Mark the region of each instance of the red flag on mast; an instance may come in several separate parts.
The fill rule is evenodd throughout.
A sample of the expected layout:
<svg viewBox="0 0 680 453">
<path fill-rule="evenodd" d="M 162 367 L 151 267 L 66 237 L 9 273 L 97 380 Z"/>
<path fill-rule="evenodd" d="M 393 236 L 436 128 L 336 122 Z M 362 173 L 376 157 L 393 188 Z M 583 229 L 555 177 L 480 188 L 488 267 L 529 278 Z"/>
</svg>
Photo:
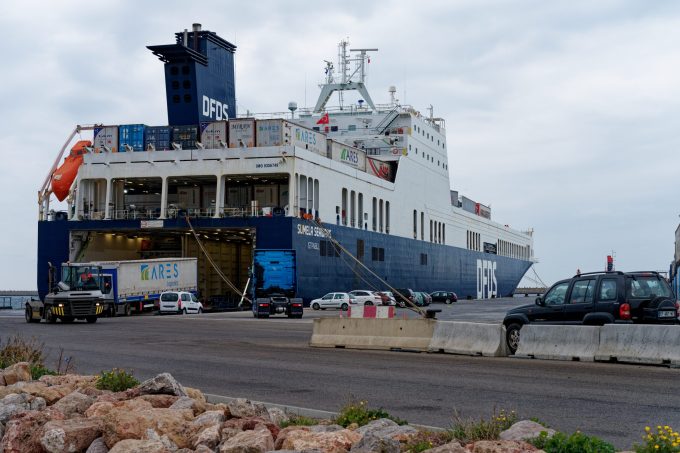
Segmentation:
<svg viewBox="0 0 680 453">
<path fill-rule="evenodd" d="M 329 124 L 330 120 L 329 119 L 329 114 L 327 113 L 326 113 L 315 123 L 320 125 L 323 124 Z"/>
</svg>

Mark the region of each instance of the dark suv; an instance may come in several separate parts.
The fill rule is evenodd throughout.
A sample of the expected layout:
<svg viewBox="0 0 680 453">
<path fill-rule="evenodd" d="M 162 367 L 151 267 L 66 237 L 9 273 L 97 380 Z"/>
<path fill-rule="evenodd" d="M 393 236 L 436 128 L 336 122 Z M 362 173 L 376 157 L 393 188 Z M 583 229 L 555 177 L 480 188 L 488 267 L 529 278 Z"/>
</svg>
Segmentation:
<svg viewBox="0 0 680 453">
<path fill-rule="evenodd" d="M 535 304 L 517 307 L 507 312 L 503 323 L 506 327 L 506 341 L 511 354 L 518 348 L 521 327 L 525 324 L 567 324 L 600 325 L 612 323 L 651 323 L 678 324 L 679 308 L 672 291 L 665 279 L 655 272 L 638 272 L 626 273 L 617 272 L 598 272 L 577 275 L 570 279 L 557 282 L 543 296 L 536 298 Z"/>
<path fill-rule="evenodd" d="M 394 295 L 396 302 L 399 307 L 406 307 L 410 302 L 411 306 L 417 304 L 417 297 L 412 289 L 396 289 Z M 408 304 L 400 295 L 400 294 L 408 299 Z"/>
</svg>

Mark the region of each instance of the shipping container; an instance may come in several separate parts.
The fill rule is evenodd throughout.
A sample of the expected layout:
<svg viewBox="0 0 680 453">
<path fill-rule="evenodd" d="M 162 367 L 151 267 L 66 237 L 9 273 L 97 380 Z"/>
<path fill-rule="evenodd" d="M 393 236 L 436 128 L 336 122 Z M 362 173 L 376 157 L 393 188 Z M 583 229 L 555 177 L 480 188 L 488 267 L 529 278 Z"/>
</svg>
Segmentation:
<svg viewBox="0 0 680 453">
<path fill-rule="evenodd" d="M 311 151 L 326 157 L 331 157 L 328 153 L 329 148 L 327 147 L 326 136 L 323 134 L 290 122 L 291 128 L 291 144 Z"/>
<path fill-rule="evenodd" d="M 227 136 L 227 121 L 218 121 L 216 122 L 203 122 L 200 124 L 201 136 L 201 143 L 205 149 L 220 149 L 226 147 L 228 143 Z"/>
<path fill-rule="evenodd" d="M 198 139 L 198 127 L 191 125 L 186 125 L 184 126 L 172 126 L 172 143 L 175 143 L 181 146 L 182 149 L 197 149 L 196 143 Z"/>
<path fill-rule="evenodd" d="M 480 203 L 476 203 L 475 209 L 475 213 L 480 216 L 489 219 L 491 218 L 491 208 Z"/>
<path fill-rule="evenodd" d="M 476 202 L 464 196 L 461 197 L 463 211 L 464 210 L 474 214 L 476 209 Z"/>
<path fill-rule="evenodd" d="M 94 127 L 94 133 L 93 144 L 95 153 L 108 152 L 118 152 L 118 126 L 104 126 L 100 127 Z"/>
<path fill-rule="evenodd" d="M 146 126 L 142 124 L 132 124 L 130 125 L 123 125 L 119 126 L 119 151 L 124 152 L 128 150 L 126 145 L 130 147 L 134 151 L 145 151 L 145 130 Z"/>
<path fill-rule="evenodd" d="M 258 147 L 275 146 L 284 146 L 290 144 L 291 124 L 281 119 L 269 119 L 267 120 L 257 120 L 256 125 L 256 142 Z"/>
<path fill-rule="evenodd" d="M 362 171 L 366 171 L 366 155 L 364 151 L 330 139 L 328 141 L 328 147 L 330 151 L 331 159 L 348 165 L 354 168 Z"/>
<path fill-rule="evenodd" d="M 229 148 L 238 148 L 245 147 L 249 148 L 255 146 L 255 119 L 236 119 L 228 121 L 229 139 Z"/>
<path fill-rule="evenodd" d="M 145 127 L 145 133 L 144 150 L 151 150 L 162 151 L 171 149 L 170 141 L 171 137 L 171 128 L 168 126 Z"/>
<path fill-rule="evenodd" d="M 366 172 L 373 175 L 381 178 L 394 183 L 394 175 L 392 169 L 392 165 L 388 162 L 384 162 L 377 159 L 366 157 Z"/>
</svg>

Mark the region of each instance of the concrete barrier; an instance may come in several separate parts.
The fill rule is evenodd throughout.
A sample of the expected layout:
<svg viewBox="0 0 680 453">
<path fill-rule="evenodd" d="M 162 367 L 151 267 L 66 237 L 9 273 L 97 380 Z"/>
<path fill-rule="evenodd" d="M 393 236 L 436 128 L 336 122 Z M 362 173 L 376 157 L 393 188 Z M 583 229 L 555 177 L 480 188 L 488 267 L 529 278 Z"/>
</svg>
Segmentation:
<svg viewBox="0 0 680 453">
<path fill-rule="evenodd" d="M 505 341 L 505 330 L 502 324 L 488 324 L 465 322 L 438 321 L 436 325 L 428 350 L 432 352 L 440 352 L 467 355 L 478 355 L 494 357 L 507 356 L 507 351 Z"/>
<path fill-rule="evenodd" d="M 676 325 L 620 325 L 610 324 L 602 327 L 599 346 L 594 359 L 600 361 L 612 361 L 651 364 L 668 364 L 672 366 L 680 366 L 680 326 Z"/>
<path fill-rule="evenodd" d="M 600 338 L 600 326 L 534 325 L 530 324 L 522 327 L 520 334 L 520 342 L 515 357 L 557 360 L 569 360 L 594 361 L 595 354 L 598 349 Z"/>
<path fill-rule="evenodd" d="M 323 318 L 314 320 L 313 331 L 310 346 L 315 347 L 341 347 L 354 349 L 401 350 L 427 351 L 432 337 L 436 321 L 425 319 L 387 319 L 365 318 Z"/>
</svg>

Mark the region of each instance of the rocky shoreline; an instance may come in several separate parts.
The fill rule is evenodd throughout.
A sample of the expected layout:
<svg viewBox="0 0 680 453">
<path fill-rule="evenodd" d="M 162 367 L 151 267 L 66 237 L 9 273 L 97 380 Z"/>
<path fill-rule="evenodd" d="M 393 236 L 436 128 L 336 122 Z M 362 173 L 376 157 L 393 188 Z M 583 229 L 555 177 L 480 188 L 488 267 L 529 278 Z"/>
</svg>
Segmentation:
<svg viewBox="0 0 680 453">
<path fill-rule="evenodd" d="M 361 453 L 397 453 L 409 451 L 409 444 L 423 434 L 422 430 L 410 425 L 400 425 L 388 418 L 374 420 L 363 426 L 353 424 L 345 428 L 328 420 L 319 420 L 308 426 L 296 425 L 283 410 L 240 399 L 227 403 L 211 404 L 201 391 L 181 385 L 169 373 L 163 373 L 132 388 L 117 393 L 96 388 L 98 376 L 69 375 L 43 376 L 37 381 L 31 380 L 29 363 L 18 363 L 0 372 L 0 451 L 11 453 L 62 453 L 66 452 L 111 453 L 147 452 L 152 453 L 262 453 L 272 451 L 286 452 Z M 424 450 L 429 453 L 459 453 L 542 452 L 523 440 L 535 437 L 542 431 L 555 432 L 525 419 L 501 433 L 500 440 L 486 440 L 463 444 L 456 440 Z"/>
</svg>

